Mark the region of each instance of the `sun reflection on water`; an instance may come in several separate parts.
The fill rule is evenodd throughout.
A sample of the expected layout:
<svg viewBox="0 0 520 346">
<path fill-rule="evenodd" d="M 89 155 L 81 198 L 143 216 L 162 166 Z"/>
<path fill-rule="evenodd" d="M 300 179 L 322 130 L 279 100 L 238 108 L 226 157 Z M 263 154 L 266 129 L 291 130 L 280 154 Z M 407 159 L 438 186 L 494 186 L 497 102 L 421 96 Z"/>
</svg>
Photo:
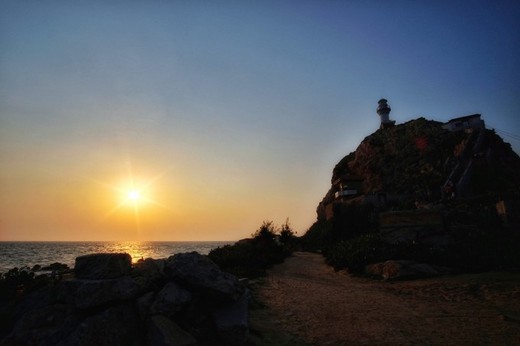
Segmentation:
<svg viewBox="0 0 520 346">
<path fill-rule="evenodd" d="M 196 251 L 202 254 L 208 254 L 212 249 L 232 243 L 223 241 L 195 242 L 177 242 L 173 241 L 165 242 L 158 241 L 154 242 L 138 241 L 115 241 L 113 242 L 0 242 L 0 253 L 5 255 L 0 256 L 0 272 L 4 272 L 15 267 L 40 265 L 45 266 L 55 262 L 66 264 L 70 267 L 74 267 L 76 257 L 89 254 L 110 252 L 115 253 L 127 252 L 131 255 L 133 264 L 142 258 L 153 258 L 155 259 L 166 258 L 177 253 Z"/>
<path fill-rule="evenodd" d="M 176 253 L 196 251 L 202 254 L 207 254 L 212 249 L 230 243 L 228 242 L 157 242 L 135 241 L 119 241 L 117 242 L 110 242 L 104 243 L 104 248 L 102 252 L 122 253 L 122 252 L 130 254 L 132 258 L 132 264 L 142 259 L 151 258 L 166 258 Z"/>
</svg>

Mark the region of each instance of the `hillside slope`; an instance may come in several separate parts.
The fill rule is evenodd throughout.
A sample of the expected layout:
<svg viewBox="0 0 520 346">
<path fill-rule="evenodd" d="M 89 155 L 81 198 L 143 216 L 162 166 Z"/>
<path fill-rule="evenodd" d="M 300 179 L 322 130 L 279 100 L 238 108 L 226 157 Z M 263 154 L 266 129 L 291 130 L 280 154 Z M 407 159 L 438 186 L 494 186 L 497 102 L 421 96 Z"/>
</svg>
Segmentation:
<svg viewBox="0 0 520 346">
<path fill-rule="evenodd" d="M 360 194 L 367 195 L 381 192 L 401 196 L 402 199 L 429 202 L 441 199 L 447 185 L 452 185 L 458 196 L 475 196 L 489 194 L 499 194 L 517 190 L 520 185 L 520 157 L 492 130 L 483 129 L 479 130 L 452 132 L 445 130 L 440 122 L 419 118 L 390 128 L 380 129 L 364 139 L 355 151 L 344 157 L 334 168 L 331 181 L 332 185 L 319 205 L 317 211 L 319 220 L 325 218 L 325 206 L 334 201 L 334 195 L 338 188 L 337 182 L 355 178 L 361 182 Z"/>
</svg>

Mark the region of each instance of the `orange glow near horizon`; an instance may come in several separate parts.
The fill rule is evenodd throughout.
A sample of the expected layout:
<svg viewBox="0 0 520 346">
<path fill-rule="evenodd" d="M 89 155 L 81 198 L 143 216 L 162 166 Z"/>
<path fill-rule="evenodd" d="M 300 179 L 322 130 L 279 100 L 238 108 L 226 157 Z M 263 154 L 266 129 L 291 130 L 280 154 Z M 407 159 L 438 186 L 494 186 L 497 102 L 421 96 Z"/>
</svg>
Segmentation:
<svg viewBox="0 0 520 346">
<path fill-rule="evenodd" d="M 136 229 L 140 232 L 141 214 L 147 209 L 158 207 L 169 210 L 170 208 L 157 201 L 154 197 L 154 189 L 156 182 L 160 179 L 161 175 L 160 175 L 148 180 L 137 180 L 131 173 L 129 177 L 117 185 L 113 185 L 103 184 L 116 193 L 119 199 L 116 205 L 105 214 L 106 219 L 116 212 L 121 210 L 128 209 L 132 211 L 135 222 Z"/>
</svg>

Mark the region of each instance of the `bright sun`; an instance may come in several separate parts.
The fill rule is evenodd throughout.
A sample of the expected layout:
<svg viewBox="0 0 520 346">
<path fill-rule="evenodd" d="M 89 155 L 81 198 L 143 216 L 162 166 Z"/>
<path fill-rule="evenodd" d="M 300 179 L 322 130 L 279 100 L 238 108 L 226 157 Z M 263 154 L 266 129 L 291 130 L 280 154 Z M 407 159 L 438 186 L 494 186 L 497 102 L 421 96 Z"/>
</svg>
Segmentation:
<svg viewBox="0 0 520 346">
<path fill-rule="evenodd" d="M 135 190 L 131 190 L 127 192 L 127 199 L 131 201 L 136 202 L 141 198 L 141 195 L 139 191 Z"/>
<path fill-rule="evenodd" d="M 122 211 L 127 210 L 133 211 L 137 226 L 139 229 L 140 218 L 140 214 L 150 207 L 158 207 L 169 210 L 169 208 L 156 200 L 153 196 L 154 186 L 162 175 L 160 175 L 148 180 L 136 180 L 130 173 L 129 178 L 120 181 L 119 185 L 112 185 L 101 183 L 117 193 L 119 201 L 115 206 L 106 213 L 107 217 L 121 209 Z"/>
</svg>

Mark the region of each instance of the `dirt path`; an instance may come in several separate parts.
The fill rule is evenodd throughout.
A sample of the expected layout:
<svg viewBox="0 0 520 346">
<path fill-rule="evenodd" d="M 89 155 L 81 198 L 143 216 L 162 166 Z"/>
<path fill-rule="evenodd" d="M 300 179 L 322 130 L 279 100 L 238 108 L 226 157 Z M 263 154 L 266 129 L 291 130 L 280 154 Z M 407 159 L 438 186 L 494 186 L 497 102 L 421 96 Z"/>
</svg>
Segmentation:
<svg viewBox="0 0 520 346">
<path fill-rule="evenodd" d="M 254 290 L 256 298 L 265 305 L 264 309 L 253 309 L 251 314 L 253 343 L 279 345 L 409 345 L 413 344 L 430 345 L 520 345 L 520 273 L 496 273 L 466 275 L 391 283 L 353 277 L 343 273 L 337 273 L 325 264 L 322 255 L 307 253 L 296 253 L 282 264 L 270 270 L 267 278 Z"/>
</svg>

